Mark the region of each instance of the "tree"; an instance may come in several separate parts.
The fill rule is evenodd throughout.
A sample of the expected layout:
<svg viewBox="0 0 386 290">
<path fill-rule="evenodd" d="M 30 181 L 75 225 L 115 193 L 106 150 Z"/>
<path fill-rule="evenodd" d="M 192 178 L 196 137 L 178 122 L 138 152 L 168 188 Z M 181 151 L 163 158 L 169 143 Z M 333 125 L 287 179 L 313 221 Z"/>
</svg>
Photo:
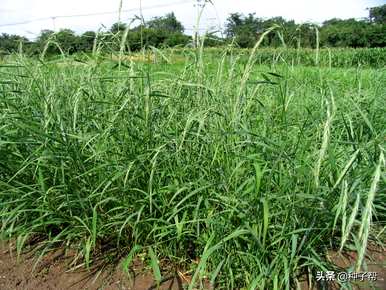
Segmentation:
<svg viewBox="0 0 386 290">
<path fill-rule="evenodd" d="M 28 39 L 24 37 L 16 35 L 11 35 L 4 33 L 3 32 L 0 36 L 0 50 L 4 53 L 12 53 L 17 52 L 20 46 L 20 45 L 24 44 L 28 42 Z"/>
<path fill-rule="evenodd" d="M 84 52 L 88 52 L 92 51 L 94 43 L 94 41 L 96 37 L 96 33 L 93 31 L 87 31 L 80 36 L 78 50 Z"/>
<path fill-rule="evenodd" d="M 283 45 L 292 46 L 296 46 L 297 42 L 295 41 L 297 36 L 297 26 L 293 20 L 289 21 L 286 20 L 282 17 L 274 17 L 263 21 L 263 32 L 275 25 L 279 27 L 276 31 L 276 33 L 271 33 L 266 36 L 263 41 L 263 45 L 273 47 L 279 47 Z"/>
<path fill-rule="evenodd" d="M 384 4 L 384 5 L 376 7 L 373 7 L 369 9 L 369 18 L 371 22 L 379 24 L 386 24 L 386 4 Z"/>
<path fill-rule="evenodd" d="M 130 30 L 127 39 L 127 43 L 131 50 L 138 50 L 145 46 L 163 47 L 167 46 L 186 45 L 189 41 L 190 37 L 183 34 L 184 28 L 182 24 L 178 21 L 173 13 L 169 13 L 162 17 L 156 17 L 144 24 L 137 26 Z"/>
<path fill-rule="evenodd" d="M 354 19 L 341 20 L 339 19 L 332 19 L 324 22 L 321 31 L 321 41 L 323 45 L 335 47 L 366 47 L 370 46 L 368 31 L 369 33 L 369 24 L 364 21 L 358 21 Z"/>
<path fill-rule="evenodd" d="M 369 27 L 368 31 L 370 42 L 370 46 L 373 47 L 386 47 L 386 32 L 385 34 L 386 28 L 386 4 L 381 6 L 375 7 L 369 9 L 369 19 L 371 23 L 370 27 Z"/>
<path fill-rule="evenodd" d="M 177 33 L 182 33 L 184 32 L 184 28 L 181 22 L 178 21 L 174 13 L 172 12 L 171 12 L 162 17 L 156 17 L 147 22 L 147 27 L 151 29 L 156 29 L 154 30 Z"/>
<path fill-rule="evenodd" d="M 51 30 L 45 29 L 46 30 L 42 30 L 39 35 L 37 39 L 38 44 L 39 43 L 43 43 L 45 42 L 53 36 L 55 32 Z"/>
<path fill-rule="evenodd" d="M 386 47 L 386 32 L 385 34 L 386 28 L 386 24 L 379 24 L 375 25 L 371 25 L 368 31 L 369 46 L 374 47 Z"/>
<path fill-rule="evenodd" d="M 256 18 L 254 13 L 247 16 L 245 16 L 239 13 L 232 13 L 227 20 L 225 33 L 229 39 L 230 38 L 235 39 L 236 43 L 241 47 L 245 48 L 249 47 L 253 47 L 257 40 L 259 34 L 263 32 L 263 22 L 261 18 Z"/>
<path fill-rule="evenodd" d="M 305 23 L 296 27 L 296 44 L 294 44 L 294 47 L 299 47 L 297 46 L 303 47 L 314 48 L 316 43 L 316 38 L 315 25 L 310 23 Z"/>
<path fill-rule="evenodd" d="M 297 25 L 293 20 L 289 21 L 286 20 L 282 17 L 275 17 L 267 19 L 256 18 L 254 13 L 247 16 L 237 13 L 233 13 L 228 17 L 225 31 L 228 38 L 235 39 L 236 43 L 241 47 L 253 47 L 261 35 L 270 28 L 274 26 L 280 27 L 276 31 L 265 36 L 262 43 L 263 46 L 279 47 L 285 44 L 289 46 L 295 46 L 297 43 L 296 39 L 297 35 Z"/>
<path fill-rule="evenodd" d="M 76 34 L 75 36 L 75 32 L 69 29 L 63 29 L 56 33 L 55 38 L 57 42 L 63 51 L 69 54 L 76 53 L 79 49 L 80 39 Z"/>
<path fill-rule="evenodd" d="M 56 33 L 51 30 L 42 30 L 36 41 L 37 50 L 35 48 L 35 53 L 41 51 L 48 45 L 46 52 L 46 54 L 56 54 L 60 53 L 60 48 L 64 52 L 70 54 L 74 53 L 79 51 L 80 39 L 72 30 L 68 29 L 63 29 Z"/>
<path fill-rule="evenodd" d="M 126 24 L 121 22 L 116 22 L 118 23 L 115 23 L 111 26 L 110 31 L 111 32 L 115 34 L 115 33 L 122 32 L 127 28 L 127 25 Z"/>
<path fill-rule="evenodd" d="M 43 51 L 49 40 L 54 40 L 54 36 L 55 32 L 51 30 L 45 29 L 46 30 L 42 30 L 34 43 L 31 48 L 31 53 L 34 54 L 38 54 Z M 49 45 L 46 51 L 46 54 L 55 54 L 60 53 L 59 49 L 55 46 L 53 45 Z"/>
</svg>

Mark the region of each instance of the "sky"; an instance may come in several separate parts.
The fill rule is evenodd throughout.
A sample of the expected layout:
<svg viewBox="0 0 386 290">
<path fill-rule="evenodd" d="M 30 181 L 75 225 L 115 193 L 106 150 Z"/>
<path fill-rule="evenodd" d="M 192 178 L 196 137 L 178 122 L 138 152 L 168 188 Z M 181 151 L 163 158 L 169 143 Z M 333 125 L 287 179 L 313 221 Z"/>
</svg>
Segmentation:
<svg viewBox="0 0 386 290">
<path fill-rule="evenodd" d="M 130 22 L 135 16 L 140 14 L 139 8 L 142 4 L 142 12 L 145 19 L 150 19 L 156 16 L 161 16 L 173 11 L 186 28 L 187 34 L 195 27 L 197 16 L 197 0 L 69 0 L 0 0 L 0 33 L 5 33 L 22 35 L 32 39 L 36 38 L 42 29 L 49 29 L 57 31 L 63 28 L 69 28 L 78 33 L 82 33 L 88 30 L 96 30 L 104 27 L 108 28 L 119 19 L 119 8 L 122 1 L 121 21 Z M 215 30 L 223 26 L 229 14 L 237 12 L 245 14 L 254 13 L 259 17 L 266 18 L 277 16 L 281 16 L 289 20 L 293 19 L 298 23 L 308 22 L 319 23 L 332 18 L 363 18 L 368 16 L 367 8 L 386 4 L 386 0 L 270 0 L 266 1 L 254 0 L 212 0 L 213 5 L 207 4 L 202 15 L 200 26 L 202 30 Z M 85 16 L 87 14 L 99 14 L 95 15 Z"/>
</svg>

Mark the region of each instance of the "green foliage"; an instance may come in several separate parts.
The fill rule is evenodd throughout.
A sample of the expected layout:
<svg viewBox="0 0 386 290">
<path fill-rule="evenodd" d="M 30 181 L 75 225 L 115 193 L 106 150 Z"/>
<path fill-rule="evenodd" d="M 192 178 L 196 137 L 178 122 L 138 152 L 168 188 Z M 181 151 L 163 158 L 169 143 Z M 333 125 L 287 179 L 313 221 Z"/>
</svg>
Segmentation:
<svg viewBox="0 0 386 290">
<path fill-rule="evenodd" d="M 55 40 L 59 45 L 64 52 L 68 54 L 72 54 L 78 51 L 79 51 L 80 38 L 79 37 L 75 35 L 74 31 L 73 31 L 69 29 L 63 29 L 56 33 L 55 34 Z"/>
<path fill-rule="evenodd" d="M 181 50 L 175 59 L 183 57 L 183 61 L 177 64 L 132 62 L 103 61 L 97 53 L 79 66 L 71 56 L 49 61 L 16 55 L 0 66 L 0 235 L 16 239 L 19 253 L 29 239 L 39 240 L 39 246 L 46 250 L 61 245 L 73 245 L 88 266 L 95 262 L 98 253 L 125 258 L 122 265 L 126 272 L 137 254 L 149 263 L 158 282 L 162 279 L 161 266 L 167 261 L 175 266 L 189 268 L 197 287 L 201 279 L 210 278 L 214 289 L 290 289 L 296 287 L 300 277 L 315 278 L 316 270 L 336 270 L 325 255 L 328 249 L 355 245 L 362 258 L 368 241 L 383 239 L 380 233 L 386 224 L 384 160 L 386 128 L 384 70 L 359 67 L 340 68 L 316 66 L 296 66 L 283 60 L 279 50 L 267 65 L 259 65 L 259 49 L 252 57 L 243 50 L 217 49 L 203 50 L 199 57 L 190 50 Z M 351 49 L 332 51 L 335 61 L 359 53 L 363 62 L 367 51 Z M 161 51 L 173 62 L 175 49 Z M 321 50 L 319 64 L 323 64 L 325 51 Z"/>
<path fill-rule="evenodd" d="M 55 45 L 54 46 L 53 42 L 55 39 L 55 32 L 51 30 L 42 30 L 39 35 L 35 43 L 33 48 L 32 53 L 36 54 L 40 54 L 47 46 L 46 55 L 51 55 L 60 53 L 60 52 L 59 48 Z"/>
<path fill-rule="evenodd" d="M 115 23 L 111 26 L 110 31 L 110 32 L 115 33 L 122 33 L 127 27 L 127 25 L 126 24 L 121 22 L 116 22 L 118 23 Z"/>
<path fill-rule="evenodd" d="M 164 30 L 161 30 L 144 27 L 142 29 L 138 27 L 129 32 L 126 43 L 131 51 L 137 51 L 142 48 L 151 46 L 156 47 L 162 47 L 182 45 L 186 45 L 191 38 L 179 32 L 168 32 Z"/>
<path fill-rule="evenodd" d="M 159 31 L 164 31 L 170 33 L 178 33 L 182 34 L 184 32 L 184 28 L 181 22 L 177 20 L 177 19 L 174 13 L 172 12 L 163 17 L 156 17 L 147 22 L 146 25 L 148 28 Z"/>
<path fill-rule="evenodd" d="M 249 47 L 253 47 L 256 42 L 258 37 L 258 33 L 263 32 L 260 19 L 255 19 L 254 14 L 250 14 L 246 17 L 238 13 L 234 13 L 229 16 L 227 21 L 226 30 L 226 35 L 230 38 L 235 38 L 236 43 L 243 48 Z"/>
<path fill-rule="evenodd" d="M 53 36 L 55 33 L 54 31 L 46 29 L 47 30 L 42 30 L 39 35 L 36 42 L 40 44 L 43 44 L 53 37 Z"/>
<path fill-rule="evenodd" d="M 358 21 L 354 19 L 342 20 L 337 19 L 334 19 L 324 22 L 323 26 L 321 30 L 321 43 L 326 46 L 333 47 L 363 47 L 370 46 L 371 41 L 372 40 L 368 38 L 369 24 L 362 21 Z"/>
<path fill-rule="evenodd" d="M 287 21 L 281 17 L 276 17 L 269 19 L 256 18 L 253 13 L 246 16 L 236 13 L 231 15 L 227 20 L 226 31 L 228 38 L 234 39 L 238 46 L 242 48 L 249 48 L 253 47 L 263 32 L 274 26 L 279 26 L 275 33 L 270 33 L 263 40 L 262 45 L 271 47 L 290 46 L 295 47 L 299 45 L 299 41 L 302 47 L 309 47 L 313 45 L 315 41 L 312 41 L 314 37 L 313 28 L 312 26 L 308 24 L 297 26 L 294 21 Z"/>
<path fill-rule="evenodd" d="M 184 29 L 181 23 L 175 17 L 174 13 L 170 13 L 163 17 L 156 17 L 143 24 L 141 24 L 129 30 L 126 40 L 125 46 L 132 51 L 137 51 L 143 48 L 151 46 L 160 48 L 162 47 L 169 46 L 186 45 L 189 41 L 190 37 L 183 34 Z M 111 44 L 111 51 L 118 50 L 121 44 L 121 40 L 124 32 L 127 27 L 127 25 L 123 23 L 114 23 L 110 29 L 110 31 L 113 35 L 106 34 L 105 36 Z"/>
<path fill-rule="evenodd" d="M 257 18 L 253 13 L 247 16 L 237 13 L 231 14 L 227 20 L 226 29 L 226 34 L 228 38 L 234 40 L 241 48 L 249 48 L 253 47 L 262 32 L 275 25 L 279 27 L 275 33 L 271 33 L 266 36 L 262 44 L 263 46 L 276 47 L 284 46 L 285 47 L 316 47 L 316 42 L 315 27 L 320 30 L 320 46 L 331 47 L 351 47 L 355 48 L 362 47 L 386 47 L 386 24 L 385 17 L 386 5 L 383 6 L 371 8 L 370 13 L 369 20 L 361 20 L 349 19 L 345 20 L 337 19 L 331 19 L 324 22 L 322 26 L 313 25 L 308 23 L 300 25 L 296 25 L 294 21 L 288 21 L 280 17 L 276 17 L 269 19 L 265 19 Z"/>
<path fill-rule="evenodd" d="M 370 8 L 369 17 L 372 22 L 385 25 L 386 23 L 386 4 L 383 4 L 385 5 Z"/>
<path fill-rule="evenodd" d="M 88 52 L 92 51 L 94 43 L 94 41 L 96 38 L 97 37 L 95 32 L 93 31 L 87 31 L 81 35 L 78 43 L 78 47 L 79 51 L 84 52 Z"/>
<path fill-rule="evenodd" d="M 324 67 L 349 68 L 353 67 L 382 68 L 386 66 L 386 48 L 337 48 L 331 49 L 323 48 L 318 51 L 319 66 Z M 257 50 L 256 54 L 254 57 L 255 62 L 260 65 L 270 65 L 281 64 L 299 66 L 314 66 L 315 64 L 316 50 L 312 49 L 276 48 L 262 48 Z M 223 50 L 215 47 L 206 50 L 207 57 L 212 57 L 214 61 Z M 242 61 L 246 63 L 250 53 L 250 49 L 238 49 L 238 56 L 242 58 Z"/>
<path fill-rule="evenodd" d="M 170 33 L 168 36 L 164 41 L 161 46 L 164 47 L 170 47 L 181 46 L 185 46 L 191 42 L 191 37 L 181 33 L 177 32 L 173 33 Z"/>
<path fill-rule="evenodd" d="M 20 46 L 22 46 L 28 42 L 27 38 L 16 35 L 11 35 L 4 33 L 3 32 L 0 36 L 0 54 L 10 53 L 15 52 L 17 52 Z"/>
<path fill-rule="evenodd" d="M 223 38 L 214 33 L 209 33 L 203 45 L 209 47 L 221 46 L 232 43 L 241 48 L 253 48 L 264 32 L 275 26 L 275 30 L 265 36 L 259 46 L 277 48 L 281 47 L 290 48 L 348 47 L 352 48 L 377 47 L 386 47 L 386 26 L 385 17 L 386 5 L 369 8 L 369 18 L 364 20 L 346 19 L 331 19 L 326 21 L 320 26 L 309 23 L 298 25 L 292 20 L 286 20 L 282 17 L 275 17 L 267 19 L 260 18 L 253 14 L 243 15 L 239 13 L 233 13 L 227 19 Z M 35 42 L 29 42 L 26 38 L 15 35 L 3 34 L 0 38 L 0 54 L 8 54 L 17 52 L 21 43 L 24 52 L 30 55 L 39 55 L 44 51 L 44 55 L 71 54 L 79 52 L 88 53 L 92 51 L 95 41 L 99 44 L 98 49 L 106 53 L 115 53 L 123 48 L 123 52 L 130 50 L 135 51 L 149 47 L 163 48 L 176 46 L 183 47 L 192 42 L 192 37 L 184 33 L 184 27 L 172 12 L 161 17 L 155 17 L 132 28 L 128 29 L 128 24 L 121 22 L 114 23 L 108 31 L 99 31 L 97 40 L 95 32 L 89 31 L 79 36 L 69 29 L 63 29 L 58 32 L 43 30 Z"/>
<path fill-rule="evenodd" d="M 370 47 L 386 47 L 386 32 L 385 34 L 386 28 L 386 23 L 382 23 L 384 24 L 376 24 L 371 26 L 368 31 L 368 39 L 370 39 Z"/>
</svg>

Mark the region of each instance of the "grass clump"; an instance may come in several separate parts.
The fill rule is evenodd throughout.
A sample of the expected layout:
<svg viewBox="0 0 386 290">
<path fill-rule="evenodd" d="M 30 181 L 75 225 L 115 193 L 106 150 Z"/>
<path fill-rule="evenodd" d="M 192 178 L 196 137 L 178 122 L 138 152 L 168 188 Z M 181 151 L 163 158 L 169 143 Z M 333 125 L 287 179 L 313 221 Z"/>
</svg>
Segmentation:
<svg viewBox="0 0 386 290">
<path fill-rule="evenodd" d="M 382 243 L 382 235 L 374 235 L 386 225 L 384 157 L 386 131 L 385 90 L 383 84 L 386 74 L 383 70 L 355 68 L 327 68 L 272 64 L 268 66 L 249 62 L 247 69 L 239 52 L 225 51 L 216 59 L 204 51 L 197 59 L 189 51 L 184 64 L 153 64 L 129 61 L 120 58 L 119 63 L 94 57 L 82 62 L 67 58 L 45 61 L 16 56 L 0 67 L 1 116 L 0 121 L 0 224 L 3 237 L 17 237 L 20 251 L 28 238 L 37 237 L 44 239 L 41 247 L 46 250 L 58 244 L 76 244 L 88 266 L 99 252 L 125 258 L 124 265 L 126 270 L 137 253 L 146 253 L 158 283 L 162 278 L 157 259 L 166 259 L 173 264 L 192 268 L 193 288 L 205 277 L 217 288 L 288 289 L 296 286 L 300 277 L 307 272 L 311 280 L 317 271 L 332 269 L 324 255 L 328 249 L 355 245 L 361 254 L 370 238 Z"/>
</svg>

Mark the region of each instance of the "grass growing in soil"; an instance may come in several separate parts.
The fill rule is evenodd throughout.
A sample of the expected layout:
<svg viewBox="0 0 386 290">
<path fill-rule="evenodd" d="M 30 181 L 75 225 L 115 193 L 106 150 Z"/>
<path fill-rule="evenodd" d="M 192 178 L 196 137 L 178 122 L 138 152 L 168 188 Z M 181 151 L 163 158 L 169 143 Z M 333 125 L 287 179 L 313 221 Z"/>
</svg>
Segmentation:
<svg viewBox="0 0 386 290">
<path fill-rule="evenodd" d="M 359 253 L 358 269 L 362 264 L 368 241 L 384 244 L 386 213 L 385 143 L 386 139 L 386 70 L 378 68 L 300 66 L 277 61 L 269 65 L 257 65 L 255 55 L 246 60 L 237 51 L 225 50 L 217 52 L 217 58 L 204 52 L 186 51 L 182 64 L 152 63 L 124 60 L 120 63 L 95 55 L 81 63 L 69 57 L 49 61 L 13 56 L 0 66 L 0 225 L 3 238 L 16 238 L 19 252 L 31 239 L 43 241 L 38 244 L 44 252 L 59 245 L 70 245 L 80 251 L 83 263 L 88 266 L 100 255 L 123 258 L 123 267 L 127 269 L 136 256 L 143 255 L 154 273 L 155 280 L 159 282 L 164 274 L 160 269 L 166 264 L 190 270 L 191 289 L 207 280 L 217 289 L 294 289 L 304 275 L 313 281 L 317 271 L 333 270 L 326 257 L 328 249 L 355 249 Z"/>
</svg>

